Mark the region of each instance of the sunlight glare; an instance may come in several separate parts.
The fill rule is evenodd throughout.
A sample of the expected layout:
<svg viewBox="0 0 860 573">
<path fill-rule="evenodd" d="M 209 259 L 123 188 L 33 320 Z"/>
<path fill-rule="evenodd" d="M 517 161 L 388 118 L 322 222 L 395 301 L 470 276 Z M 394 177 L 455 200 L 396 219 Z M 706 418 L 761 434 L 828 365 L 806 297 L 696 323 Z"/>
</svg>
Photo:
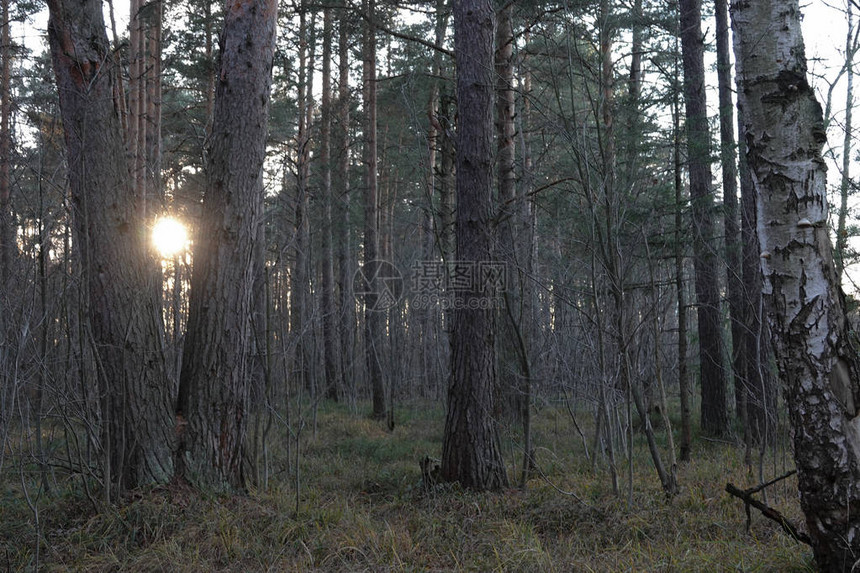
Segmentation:
<svg viewBox="0 0 860 573">
<path fill-rule="evenodd" d="M 158 219 L 153 228 L 153 244 L 161 255 L 166 258 L 171 257 L 185 250 L 188 239 L 186 229 L 184 225 L 176 219 L 169 217 L 163 217 Z"/>
</svg>

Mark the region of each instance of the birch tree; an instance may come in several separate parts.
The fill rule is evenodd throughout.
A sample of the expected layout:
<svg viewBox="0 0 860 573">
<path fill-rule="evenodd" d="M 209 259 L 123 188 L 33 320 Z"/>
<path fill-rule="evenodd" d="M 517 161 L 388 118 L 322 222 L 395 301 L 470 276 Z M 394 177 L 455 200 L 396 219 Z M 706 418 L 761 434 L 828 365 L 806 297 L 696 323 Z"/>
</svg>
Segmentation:
<svg viewBox="0 0 860 573">
<path fill-rule="evenodd" d="M 853 571 L 860 557 L 860 491 L 860 418 L 857 414 L 860 397 L 860 360 L 850 338 L 827 226 L 826 170 L 821 151 L 826 138 L 820 106 L 809 83 L 797 0 L 782 0 L 773 2 L 735 2 L 732 8 L 738 81 L 738 104 L 743 113 L 747 163 L 757 196 L 758 230 L 769 322 L 783 390 L 792 427 L 801 504 L 819 569 L 824 572 Z"/>
</svg>

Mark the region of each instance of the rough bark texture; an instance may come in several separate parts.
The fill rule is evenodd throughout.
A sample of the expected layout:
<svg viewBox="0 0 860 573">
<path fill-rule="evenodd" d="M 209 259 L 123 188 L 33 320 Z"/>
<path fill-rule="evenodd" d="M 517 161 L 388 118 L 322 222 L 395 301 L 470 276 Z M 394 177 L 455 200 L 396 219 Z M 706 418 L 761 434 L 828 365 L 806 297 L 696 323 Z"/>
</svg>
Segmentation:
<svg viewBox="0 0 860 573">
<path fill-rule="evenodd" d="M 494 11 L 488 0 L 463 0 L 454 4 L 454 24 L 457 59 L 457 82 L 458 112 L 456 190 L 457 194 L 456 233 L 458 260 L 467 264 L 491 261 L 493 246 L 491 215 L 492 174 Z M 463 486 L 479 490 L 496 489 L 508 485 L 508 480 L 500 449 L 496 421 L 492 416 L 493 390 L 496 380 L 494 342 L 494 310 L 480 307 L 481 299 L 493 294 L 481 288 L 480 281 L 473 280 L 469 288 L 459 292 L 453 316 L 451 378 L 443 446 L 441 470 L 444 480 L 460 482 Z"/>
<path fill-rule="evenodd" d="M 723 434 L 728 428 L 725 375 L 722 365 L 718 263 L 714 246 L 713 197 L 711 182 L 709 134 L 704 79 L 704 36 L 701 30 L 701 0 L 679 0 L 686 117 L 689 179 L 693 226 L 693 243 L 700 357 L 702 402 L 701 407 L 701 427 L 708 434 Z"/>
<path fill-rule="evenodd" d="M 105 480 L 116 492 L 148 483 L 167 481 L 172 472 L 172 441 L 171 397 L 162 352 L 160 306 L 146 280 L 150 279 L 146 229 L 138 221 L 124 149 L 111 68 L 116 65 L 106 36 L 101 2 L 94 0 L 51 0 L 48 30 L 64 128 L 76 241 L 86 282 L 90 329 L 99 366 L 103 446 L 105 450 Z"/>
<path fill-rule="evenodd" d="M 739 104 L 744 114 L 748 164 L 758 198 L 758 230 L 762 251 L 761 260 L 770 325 L 784 394 L 792 427 L 801 502 L 819 570 L 826 572 L 851 571 L 860 556 L 860 427 L 857 409 L 860 398 L 860 364 L 851 345 L 828 232 L 825 168 L 820 152 L 825 141 L 821 109 L 806 78 L 807 72 L 798 3 L 794 0 L 774 2 L 739 2 L 733 5 L 736 60 L 738 64 Z"/>
<path fill-rule="evenodd" d="M 264 157 L 277 7 L 277 0 L 237 0 L 226 5 L 207 174 L 202 216 L 196 231 L 188 329 L 183 357 L 178 408 L 181 442 L 178 451 L 177 468 L 184 477 L 198 486 L 216 489 L 243 489 L 242 455 L 247 425 L 251 337 L 250 322 L 254 276 L 254 245 L 259 231 L 262 201 L 262 165 Z"/>
</svg>

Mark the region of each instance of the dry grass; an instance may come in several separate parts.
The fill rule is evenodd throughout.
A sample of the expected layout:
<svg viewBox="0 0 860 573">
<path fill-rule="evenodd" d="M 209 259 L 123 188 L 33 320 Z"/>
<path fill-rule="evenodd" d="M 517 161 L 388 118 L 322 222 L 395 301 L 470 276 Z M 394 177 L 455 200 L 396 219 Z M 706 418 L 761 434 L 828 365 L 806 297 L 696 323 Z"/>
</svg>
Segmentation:
<svg viewBox="0 0 860 573">
<path fill-rule="evenodd" d="M 0 570 L 23 571 L 32 568 L 37 538 L 41 543 L 41 569 L 48 571 L 542 571 L 707 571 L 811 571 L 811 552 L 783 535 L 775 525 L 754 514 L 748 534 L 742 504 L 722 491 L 728 480 L 742 487 L 755 482 L 741 462 L 741 452 L 727 444 L 700 442 L 692 463 L 679 467 L 680 494 L 668 501 L 662 493 L 643 444 L 636 442 L 633 505 L 629 509 L 625 492 L 615 497 L 602 461 L 594 471 L 563 411 L 547 407 L 534 415 L 539 464 L 549 480 L 533 479 L 526 489 L 479 494 L 444 485 L 427 492 L 421 488 L 418 460 L 426 454 L 439 456 L 443 411 L 421 404 L 398 411 L 399 424 L 393 433 L 338 406 L 327 406 L 320 412 L 317 437 L 304 430 L 299 513 L 295 512 L 296 493 L 282 442 L 273 447 L 275 475 L 268 491 L 252 491 L 247 496 L 218 497 L 197 494 L 185 487 L 169 486 L 135 492 L 119 505 L 96 512 L 71 477 L 60 490 L 38 500 L 41 534 L 37 536 L 33 513 L 24 501 L 17 469 L 3 478 L 0 503 Z M 768 501 L 797 522 L 801 520 L 792 482 L 771 489 Z M 508 451 L 516 454 L 514 434 L 507 434 Z M 574 492 L 584 503 L 558 491 Z"/>
</svg>

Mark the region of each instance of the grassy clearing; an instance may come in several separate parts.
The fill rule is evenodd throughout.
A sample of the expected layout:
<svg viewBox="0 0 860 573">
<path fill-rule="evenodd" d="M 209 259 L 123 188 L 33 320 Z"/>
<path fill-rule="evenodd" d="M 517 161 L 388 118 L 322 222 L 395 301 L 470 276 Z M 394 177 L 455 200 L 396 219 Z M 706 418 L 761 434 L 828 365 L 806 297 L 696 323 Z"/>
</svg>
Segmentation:
<svg viewBox="0 0 860 573">
<path fill-rule="evenodd" d="M 534 415 L 538 462 L 549 480 L 533 479 L 525 490 L 513 489 L 495 494 L 477 494 L 446 485 L 425 492 L 420 486 L 419 458 L 440 454 L 444 412 L 439 407 L 417 404 L 398 411 L 398 426 L 391 434 L 378 424 L 350 414 L 341 406 L 327 405 L 320 411 L 316 438 L 307 428 L 302 435 L 300 510 L 295 512 L 296 494 L 283 443 L 272 444 L 274 474 L 268 491 L 252 491 L 246 496 L 206 496 L 175 485 L 134 492 L 118 505 L 96 511 L 79 489 L 79 480 L 69 478 L 58 490 L 39 499 L 40 536 L 36 530 L 33 512 L 24 499 L 19 470 L 8 471 L 0 485 L 0 569 L 31 570 L 38 538 L 44 571 L 548 571 L 570 572 L 671 571 L 811 571 L 811 552 L 783 535 L 774 524 L 755 514 L 748 534 L 742 504 L 722 491 L 728 480 L 743 488 L 756 482 L 741 462 L 742 452 L 727 444 L 700 442 L 692 463 L 678 467 L 681 494 L 667 501 L 660 489 L 645 448 L 638 440 L 635 447 L 633 507 L 628 509 L 626 491 L 619 497 L 613 495 L 603 461 L 594 471 L 564 411 L 546 407 Z M 773 487 L 767 501 L 797 522 L 801 521 L 793 482 Z M 510 433 L 506 451 L 516 453 L 516 435 Z M 626 463 L 619 453 L 620 472 L 626 477 Z M 583 503 L 558 490 L 576 493 Z M 38 488 L 24 478 L 32 493 Z"/>
</svg>

